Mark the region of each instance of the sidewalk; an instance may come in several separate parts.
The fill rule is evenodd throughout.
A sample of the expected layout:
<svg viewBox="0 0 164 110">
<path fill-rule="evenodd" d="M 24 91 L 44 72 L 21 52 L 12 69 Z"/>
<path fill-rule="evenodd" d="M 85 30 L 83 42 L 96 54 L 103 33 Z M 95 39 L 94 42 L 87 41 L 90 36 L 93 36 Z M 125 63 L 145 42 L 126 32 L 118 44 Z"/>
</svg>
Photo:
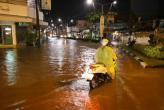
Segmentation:
<svg viewBox="0 0 164 110">
<path fill-rule="evenodd" d="M 0 45 L 0 48 L 16 48 L 18 46 L 14 45 Z"/>
<path fill-rule="evenodd" d="M 122 47 L 121 45 L 121 50 L 127 54 L 133 57 L 134 57 L 134 59 L 138 61 L 143 68 L 150 67 L 164 67 L 164 60 L 150 58 L 144 55 L 137 51 L 130 48 L 125 45 L 123 45 Z"/>
</svg>

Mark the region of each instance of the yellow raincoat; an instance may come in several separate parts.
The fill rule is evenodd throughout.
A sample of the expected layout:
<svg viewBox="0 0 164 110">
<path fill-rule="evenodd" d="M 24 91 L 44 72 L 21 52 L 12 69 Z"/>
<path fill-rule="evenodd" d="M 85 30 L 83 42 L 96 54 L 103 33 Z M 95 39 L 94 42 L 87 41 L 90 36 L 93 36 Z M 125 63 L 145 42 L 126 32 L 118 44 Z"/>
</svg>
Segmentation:
<svg viewBox="0 0 164 110">
<path fill-rule="evenodd" d="M 107 46 L 101 46 L 103 47 L 99 47 L 96 51 L 96 53 L 95 57 L 96 63 L 100 63 L 105 65 L 107 69 L 108 73 L 112 78 L 113 80 L 115 77 L 115 61 L 117 58 L 117 57 L 112 48 Z"/>
</svg>

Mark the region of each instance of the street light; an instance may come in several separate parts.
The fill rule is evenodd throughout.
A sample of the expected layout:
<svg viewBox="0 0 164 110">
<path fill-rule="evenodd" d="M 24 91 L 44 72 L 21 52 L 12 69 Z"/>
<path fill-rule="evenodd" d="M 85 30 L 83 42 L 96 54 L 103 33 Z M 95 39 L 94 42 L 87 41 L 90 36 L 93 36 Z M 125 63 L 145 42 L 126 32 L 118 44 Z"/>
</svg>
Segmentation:
<svg viewBox="0 0 164 110">
<path fill-rule="evenodd" d="M 117 3 L 117 1 L 113 1 L 113 4 L 116 5 Z"/>
<path fill-rule="evenodd" d="M 102 8 L 101 11 L 102 11 L 102 14 L 100 18 L 100 36 L 102 38 L 103 37 L 103 33 L 104 33 L 104 7 L 105 5 L 109 5 L 109 3 L 106 4 L 103 4 L 103 3 L 97 3 L 101 5 L 101 8 Z M 117 1 L 115 0 L 111 2 L 110 2 L 110 10 L 111 10 L 112 5 L 116 5 L 117 4 Z M 90 5 L 93 4 L 94 7 L 94 3 L 93 0 L 87 0 L 86 2 L 87 2 L 88 5 Z M 95 7 L 94 8 L 95 8 Z"/>
<path fill-rule="evenodd" d="M 103 16 L 104 9 L 104 5 L 109 5 L 110 3 L 110 11 L 112 7 L 112 6 L 117 4 L 117 1 L 115 0 L 111 2 L 106 4 L 99 3 L 95 3 L 101 5 L 102 10 L 101 8 L 102 14 Z M 94 9 L 95 8 L 94 3 L 94 1 L 92 0 L 88 0 L 85 2 L 89 5 L 93 5 Z"/>
<path fill-rule="evenodd" d="M 59 17 L 58 22 L 62 22 L 62 19 L 60 18 Z"/>
<path fill-rule="evenodd" d="M 51 26 L 54 27 L 54 23 L 52 23 Z"/>
<path fill-rule="evenodd" d="M 93 5 L 94 9 L 95 12 L 95 8 L 94 1 L 92 0 L 88 0 L 85 2 L 89 5 Z"/>
<path fill-rule="evenodd" d="M 75 21 L 72 19 L 69 21 L 72 23 Z"/>
<path fill-rule="evenodd" d="M 88 0 L 85 2 L 89 5 L 93 4 L 93 0 Z"/>
<path fill-rule="evenodd" d="M 60 36 L 62 28 L 62 24 L 60 23 L 62 23 L 62 19 L 60 18 L 58 18 L 58 25 L 57 32 Z"/>
<path fill-rule="evenodd" d="M 110 6 L 110 12 L 112 7 L 112 6 L 117 4 L 117 1 L 116 0 L 112 2 Z"/>
<path fill-rule="evenodd" d="M 72 28 L 74 20 L 72 18 L 70 21 L 71 31 L 70 29 L 71 33 L 70 31 L 71 34 L 71 38 L 73 36 L 72 32 Z"/>
<path fill-rule="evenodd" d="M 103 4 L 100 4 L 102 9 L 102 14 L 100 18 L 100 35 L 102 39 L 103 36 L 104 26 L 104 22 L 103 9 Z M 88 0 L 85 2 L 89 5 L 91 5 L 92 4 L 94 8 L 94 12 L 95 10 L 95 8 L 93 0 Z M 92 32 L 91 31 L 91 33 L 92 33 Z"/>
</svg>

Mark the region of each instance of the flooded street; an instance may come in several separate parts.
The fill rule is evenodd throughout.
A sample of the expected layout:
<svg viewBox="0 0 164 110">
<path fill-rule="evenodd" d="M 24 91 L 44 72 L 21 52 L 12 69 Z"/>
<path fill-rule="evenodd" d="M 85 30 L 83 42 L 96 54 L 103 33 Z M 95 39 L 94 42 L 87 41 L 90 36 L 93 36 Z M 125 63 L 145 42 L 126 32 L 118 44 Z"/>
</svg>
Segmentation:
<svg viewBox="0 0 164 110">
<path fill-rule="evenodd" d="M 112 83 L 107 83 L 95 89 L 90 91 L 88 82 L 81 78 L 82 73 L 86 72 L 90 63 L 93 63 L 93 56 L 98 45 L 94 43 L 62 39 L 52 38 L 48 40 L 48 43 L 44 43 L 41 48 L 29 47 L 25 48 L 11 49 L 0 49 L 0 110 L 164 110 L 164 90 L 163 86 L 164 82 L 164 68 L 149 68 L 143 69 L 134 59 L 123 54 L 118 51 L 117 72 L 116 79 L 111 82 Z"/>
</svg>

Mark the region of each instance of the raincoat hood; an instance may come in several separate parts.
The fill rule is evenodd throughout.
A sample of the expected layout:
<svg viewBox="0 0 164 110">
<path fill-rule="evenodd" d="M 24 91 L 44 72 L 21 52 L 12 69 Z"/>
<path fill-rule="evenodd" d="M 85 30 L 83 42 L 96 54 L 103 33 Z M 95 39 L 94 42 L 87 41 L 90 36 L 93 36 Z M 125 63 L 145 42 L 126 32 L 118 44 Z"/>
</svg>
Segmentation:
<svg viewBox="0 0 164 110">
<path fill-rule="evenodd" d="M 101 44 L 103 45 L 101 46 L 106 46 L 108 44 L 109 40 L 107 39 L 102 39 Z"/>
</svg>

